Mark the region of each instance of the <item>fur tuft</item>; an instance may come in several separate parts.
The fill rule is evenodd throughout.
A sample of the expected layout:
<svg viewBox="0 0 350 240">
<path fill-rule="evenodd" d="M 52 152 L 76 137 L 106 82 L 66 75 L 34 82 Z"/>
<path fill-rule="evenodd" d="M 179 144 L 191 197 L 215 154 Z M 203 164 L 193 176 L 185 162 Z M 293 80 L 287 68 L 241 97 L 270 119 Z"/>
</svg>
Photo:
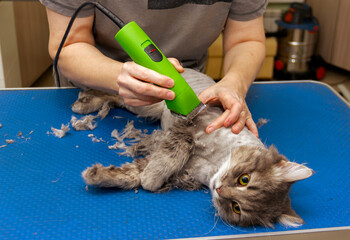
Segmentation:
<svg viewBox="0 0 350 240">
<path fill-rule="evenodd" d="M 286 227 L 299 227 L 303 224 L 305 223 L 301 218 L 297 216 L 293 216 L 285 214 L 282 214 L 278 219 L 277 221 L 281 224 L 285 226 Z"/>
</svg>

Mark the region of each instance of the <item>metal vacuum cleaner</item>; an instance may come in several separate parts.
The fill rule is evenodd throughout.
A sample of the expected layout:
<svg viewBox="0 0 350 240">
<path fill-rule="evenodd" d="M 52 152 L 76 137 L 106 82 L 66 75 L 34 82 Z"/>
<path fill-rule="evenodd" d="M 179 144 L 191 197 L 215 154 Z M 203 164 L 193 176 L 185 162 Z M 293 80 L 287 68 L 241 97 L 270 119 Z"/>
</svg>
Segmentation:
<svg viewBox="0 0 350 240">
<path fill-rule="evenodd" d="M 281 20 L 277 20 L 276 22 L 279 28 L 278 35 L 278 52 L 275 61 L 274 74 L 274 78 L 278 80 L 289 80 L 308 79 L 321 80 L 325 74 L 324 62 L 320 56 L 315 55 L 315 52 L 318 40 L 318 36 L 320 27 L 316 18 L 312 14 L 312 8 L 306 4 L 302 3 L 292 3 L 287 11 L 283 15 Z"/>
</svg>

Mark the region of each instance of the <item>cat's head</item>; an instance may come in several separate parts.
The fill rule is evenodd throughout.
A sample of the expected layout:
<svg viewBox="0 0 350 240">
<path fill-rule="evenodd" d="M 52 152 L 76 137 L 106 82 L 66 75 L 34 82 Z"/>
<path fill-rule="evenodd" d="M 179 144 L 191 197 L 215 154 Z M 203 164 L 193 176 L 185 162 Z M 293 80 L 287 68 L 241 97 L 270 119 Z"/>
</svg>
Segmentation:
<svg viewBox="0 0 350 240">
<path fill-rule="evenodd" d="M 213 197 L 213 202 L 220 216 L 228 223 L 243 226 L 259 225 L 271 227 L 277 222 L 287 226 L 298 226 L 304 223 L 302 219 L 291 209 L 291 202 L 288 195 L 291 185 L 295 182 L 312 176 L 312 170 L 303 165 L 288 161 L 283 155 L 279 154 L 277 150 L 273 146 L 268 149 L 244 146 L 237 149 L 231 154 L 230 161 L 226 162 L 211 180 L 210 185 Z"/>
</svg>

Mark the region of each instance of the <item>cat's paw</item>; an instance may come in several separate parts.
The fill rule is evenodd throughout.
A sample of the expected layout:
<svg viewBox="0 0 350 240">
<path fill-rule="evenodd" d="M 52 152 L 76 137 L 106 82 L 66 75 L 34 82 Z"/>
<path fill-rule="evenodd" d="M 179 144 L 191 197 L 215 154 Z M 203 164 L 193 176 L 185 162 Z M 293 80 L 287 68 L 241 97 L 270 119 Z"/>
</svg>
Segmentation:
<svg viewBox="0 0 350 240">
<path fill-rule="evenodd" d="M 143 171 L 140 175 L 141 183 L 142 187 L 146 190 L 148 190 L 154 192 L 161 188 L 164 182 L 164 179 L 161 177 L 154 177 L 156 176 L 152 173 L 145 171 Z"/>
<path fill-rule="evenodd" d="M 88 168 L 82 172 L 82 176 L 84 180 L 87 185 L 99 185 L 101 182 L 100 172 L 101 172 L 103 168 L 104 168 L 102 164 L 97 164 L 90 167 Z"/>
</svg>

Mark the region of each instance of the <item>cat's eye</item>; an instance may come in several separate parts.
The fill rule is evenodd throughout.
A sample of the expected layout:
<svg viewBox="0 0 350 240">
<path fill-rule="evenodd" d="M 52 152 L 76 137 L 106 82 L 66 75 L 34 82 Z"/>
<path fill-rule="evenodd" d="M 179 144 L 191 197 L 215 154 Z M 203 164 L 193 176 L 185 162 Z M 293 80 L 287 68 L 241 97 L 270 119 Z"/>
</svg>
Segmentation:
<svg viewBox="0 0 350 240">
<path fill-rule="evenodd" d="M 239 206 L 238 203 L 234 202 L 232 204 L 232 208 L 235 213 L 237 214 L 241 214 L 241 211 Z"/>
<path fill-rule="evenodd" d="M 242 174 L 238 179 L 238 183 L 243 186 L 247 185 L 248 184 L 250 180 L 250 176 L 247 174 Z"/>
</svg>

